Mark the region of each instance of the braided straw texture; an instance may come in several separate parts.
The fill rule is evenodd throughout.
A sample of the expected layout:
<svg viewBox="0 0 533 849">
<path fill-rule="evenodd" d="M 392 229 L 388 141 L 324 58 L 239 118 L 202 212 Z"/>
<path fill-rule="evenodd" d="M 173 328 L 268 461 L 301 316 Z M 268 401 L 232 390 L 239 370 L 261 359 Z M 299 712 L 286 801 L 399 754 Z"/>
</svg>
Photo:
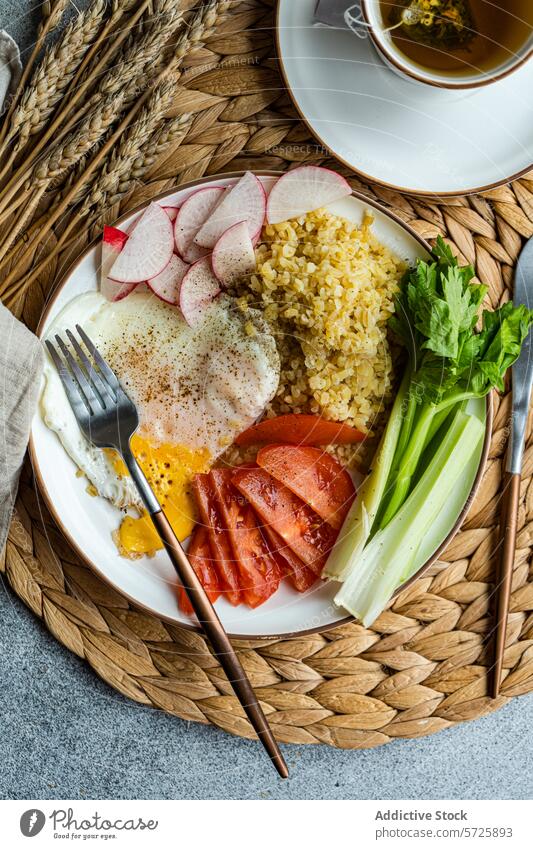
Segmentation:
<svg viewBox="0 0 533 849">
<path fill-rule="evenodd" d="M 429 573 L 400 595 L 370 630 L 354 622 L 330 632 L 292 639 L 237 643 L 242 660 L 278 739 L 288 743 L 324 743 L 345 748 L 373 747 L 400 737 L 420 737 L 483 715 L 505 704 L 509 698 L 533 690 L 533 577 L 529 563 L 533 534 L 533 440 L 530 422 L 523 474 L 516 558 L 501 695 L 497 700 L 488 699 L 488 672 L 491 662 L 491 597 L 495 572 L 495 550 L 503 457 L 510 420 L 510 394 L 495 399 L 495 418 L 490 457 L 481 489 L 459 534 Z M 54 526 L 35 489 L 29 467 L 23 475 L 14 519 L 1 567 L 12 587 L 61 643 L 88 662 L 104 680 L 131 699 L 192 721 L 215 724 L 233 734 L 252 737 L 250 726 L 203 637 L 165 623 L 134 608 L 81 563 Z M 189 54 L 167 118 L 192 115 L 187 135 L 179 146 L 168 145 L 128 196 L 108 209 L 108 220 L 174 185 L 223 171 L 243 169 L 284 169 L 301 161 L 323 163 L 339 168 L 315 142 L 298 119 L 278 75 L 273 42 L 273 0 L 240 1 L 204 47 Z M 423 201 L 364 183 L 346 172 L 355 188 L 384 203 L 429 240 L 443 233 L 463 259 L 475 264 L 479 278 L 489 285 L 494 306 L 509 297 L 513 268 L 524 239 L 533 235 L 533 172 L 512 184 L 474 197 Z M 22 316 L 31 327 L 36 323 L 48 291 L 60 273 L 90 239 L 86 232 L 75 245 L 53 262 L 27 295 Z"/>
</svg>

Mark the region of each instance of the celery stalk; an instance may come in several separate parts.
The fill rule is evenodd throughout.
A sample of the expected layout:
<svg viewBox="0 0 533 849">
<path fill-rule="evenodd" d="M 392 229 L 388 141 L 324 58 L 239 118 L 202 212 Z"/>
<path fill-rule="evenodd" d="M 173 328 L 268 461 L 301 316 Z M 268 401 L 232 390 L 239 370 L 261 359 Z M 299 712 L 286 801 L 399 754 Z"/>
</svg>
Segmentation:
<svg viewBox="0 0 533 849">
<path fill-rule="evenodd" d="M 388 525 L 377 533 L 363 550 L 359 549 L 357 560 L 350 559 L 350 572 L 335 599 L 335 603 L 343 607 L 363 622 L 365 626 L 369 626 L 382 611 L 405 575 L 409 573 L 421 541 L 438 515 L 464 471 L 465 466 L 484 434 L 484 425 L 479 419 L 458 410 L 431 461 L 412 492 Z"/>
<path fill-rule="evenodd" d="M 409 369 L 407 369 L 398 392 L 385 430 L 375 456 L 372 469 L 363 483 L 341 529 L 338 539 L 327 561 L 324 576 L 338 580 L 343 580 L 359 557 L 368 539 L 385 491 L 402 426 L 410 377 Z"/>
</svg>

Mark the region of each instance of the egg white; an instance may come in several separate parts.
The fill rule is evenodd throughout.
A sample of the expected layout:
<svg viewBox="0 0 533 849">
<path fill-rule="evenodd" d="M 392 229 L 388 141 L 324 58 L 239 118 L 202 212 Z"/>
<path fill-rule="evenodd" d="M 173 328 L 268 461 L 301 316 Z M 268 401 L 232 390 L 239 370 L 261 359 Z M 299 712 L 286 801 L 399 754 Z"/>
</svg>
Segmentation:
<svg viewBox="0 0 533 849">
<path fill-rule="evenodd" d="M 192 449 L 207 449 L 213 461 L 234 441 L 235 436 L 255 421 L 276 392 L 279 381 L 280 363 L 275 341 L 258 312 L 251 310 L 243 315 L 229 296 L 222 294 L 211 304 L 199 326 L 192 329 L 185 323 L 176 307 L 165 304 L 148 291 L 141 291 L 115 303 L 108 302 L 99 292 L 90 292 L 76 297 L 59 313 L 44 337 L 54 341 L 54 336 L 78 324 L 84 329 L 113 369 L 138 408 L 141 434 L 154 446 L 162 444 L 182 445 Z M 57 434 L 65 450 L 101 496 L 120 508 L 132 505 L 140 506 L 139 498 L 130 478 L 118 475 L 110 456 L 91 445 L 81 433 L 56 370 L 49 358 L 45 365 L 45 384 L 41 398 L 41 412 L 46 425 Z"/>
</svg>

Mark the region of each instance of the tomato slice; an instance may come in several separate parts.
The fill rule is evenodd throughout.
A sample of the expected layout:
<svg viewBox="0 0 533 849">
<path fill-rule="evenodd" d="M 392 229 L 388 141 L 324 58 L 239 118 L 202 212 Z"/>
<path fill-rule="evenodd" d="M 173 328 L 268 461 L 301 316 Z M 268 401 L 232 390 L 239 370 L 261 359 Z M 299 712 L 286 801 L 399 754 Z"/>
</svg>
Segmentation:
<svg viewBox="0 0 533 849">
<path fill-rule="evenodd" d="M 299 592 L 304 592 L 312 586 L 318 579 L 316 574 L 307 567 L 285 543 L 281 537 L 276 533 L 270 525 L 263 525 L 261 529 L 271 552 L 278 562 L 283 575 L 292 585 Z"/>
<path fill-rule="evenodd" d="M 340 528 L 355 496 L 355 489 L 349 474 L 336 459 L 321 449 L 307 446 L 275 445 L 262 448 L 257 455 L 257 464 L 310 505 L 317 514 L 335 528 Z"/>
<path fill-rule="evenodd" d="M 220 511 L 227 529 L 235 559 L 239 570 L 241 591 L 247 604 L 254 608 L 265 602 L 278 588 L 281 578 L 281 573 L 277 561 L 271 554 L 258 526 L 252 509 L 245 499 L 232 485 L 232 472 L 228 469 L 215 469 L 210 474 L 214 490 L 217 494 Z"/>
<path fill-rule="evenodd" d="M 286 443 L 296 445 L 355 444 L 364 440 L 365 434 L 346 424 L 324 420 L 321 416 L 304 414 L 291 414 L 279 416 L 271 419 L 266 419 L 252 426 L 240 434 L 235 441 L 239 446 L 247 446 L 262 443 Z"/>
<path fill-rule="evenodd" d="M 188 551 L 188 557 L 211 602 L 215 602 L 220 594 L 219 581 L 211 551 L 207 529 L 202 525 L 195 525 Z M 184 587 L 179 587 L 179 605 L 181 610 L 190 615 L 194 612 Z"/>
<path fill-rule="evenodd" d="M 320 574 L 337 536 L 337 532 L 317 515 L 312 509 L 285 486 L 277 481 L 262 468 L 248 470 L 236 470 L 233 474 L 233 483 L 237 488 L 249 501 L 264 523 L 270 525 L 299 558 L 316 574 Z"/>
<path fill-rule="evenodd" d="M 216 569 L 219 576 L 221 591 L 232 605 L 237 606 L 242 600 L 239 585 L 238 569 L 233 554 L 229 537 L 222 520 L 216 502 L 217 501 L 212 482 L 208 474 L 200 474 L 195 476 L 193 484 L 201 519 L 207 530 L 212 555 L 216 563 Z"/>
</svg>

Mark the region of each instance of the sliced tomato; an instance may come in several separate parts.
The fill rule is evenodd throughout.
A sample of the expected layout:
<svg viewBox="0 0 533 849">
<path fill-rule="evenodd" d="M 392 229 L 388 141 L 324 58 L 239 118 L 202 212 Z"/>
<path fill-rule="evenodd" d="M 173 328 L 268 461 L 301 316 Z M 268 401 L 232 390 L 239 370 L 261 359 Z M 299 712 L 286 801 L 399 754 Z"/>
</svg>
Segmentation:
<svg viewBox="0 0 533 849">
<path fill-rule="evenodd" d="M 252 426 L 240 434 L 235 441 L 239 446 L 247 446 L 262 443 L 284 443 L 296 445 L 312 445 L 316 446 L 332 444 L 351 444 L 358 443 L 364 440 L 365 434 L 346 424 L 324 420 L 321 416 L 304 414 L 291 414 L 279 416 L 271 419 L 266 419 Z"/>
<path fill-rule="evenodd" d="M 196 574 L 200 580 L 210 600 L 214 603 L 220 595 L 219 581 L 211 551 L 207 529 L 202 525 L 195 525 L 188 551 L 188 558 Z M 179 587 L 179 604 L 182 611 L 190 615 L 194 612 L 184 587 Z"/>
<path fill-rule="evenodd" d="M 248 500 L 263 522 L 271 526 L 299 558 L 317 575 L 321 574 L 329 552 L 334 544 L 337 533 L 332 527 L 321 519 L 309 506 L 282 484 L 277 481 L 262 468 L 248 470 L 236 470 L 233 474 L 233 483 Z"/>
<path fill-rule="evenodd" d="M 200 474 L 195 476 L 193 483 L 196 499 L 201 519 L 207 530 L 212 554 L 220 582 L 221 591 L 232 605 L 236 606 L 241 603 L 242 599 L 239 587 L 239 577 L 237 565 L 234 558 L 229 537 L 217 506 L 217 500 L 212 481 L 208 474 Z"/>
<path fill-rule="evenodd" d="M 227 529 L 236 563 L 239 570 L 241 591 L 247 604 L 254 608 L 265 602 L 278 588 L 281 578 L 281 572 L 277 561 L 271 554 L 258 526 L 252 509 L 246 500 L 232 485 L 232 472 L 228 469 L 215 469 L 210 474 L 214 490 L 217 494 L 220 511 Z"/>
<path fill-rule="evenodd" d="M 263 524 L 261 529 L 271 552 L 278 562 L 283 575 L 292 585 L 299 592 L 304 592 L 312 586 L 318 579 L 316 574 L 308 568 L 286 544 L 280 536 L 275 532 L 271 526 Z"/>
<path fill-rule="evenodd" d="M 262 448 L 257 455 L 257 464 L 310 505 L 317 514 L 335 528 L 340 528 L 355 496 L 355 489 L 350 475 L 335 458 L 318 448 L 308 446 L 275 445 Z"/>
</svg>

